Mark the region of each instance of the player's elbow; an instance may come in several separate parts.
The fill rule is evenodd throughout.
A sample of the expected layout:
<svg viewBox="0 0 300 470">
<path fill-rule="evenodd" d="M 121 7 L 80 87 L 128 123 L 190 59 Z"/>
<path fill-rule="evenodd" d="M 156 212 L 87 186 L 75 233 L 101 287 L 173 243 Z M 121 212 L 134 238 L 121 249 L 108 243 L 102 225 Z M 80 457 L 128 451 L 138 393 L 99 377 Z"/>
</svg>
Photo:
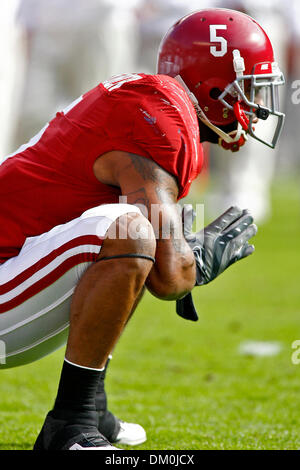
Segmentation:
<svg viewBox="0 0 300 470">
<path fill-rule="evenodd" d="M 192 290 L 195 285 L 195 268 L 194 259 L 179 266 L 173 266 L 172 270 L 172 263 L 170 263 L 162 269 L 159 269 L 159 266 L 155 265 L 147 278 L 146 285 L 147 289 L 156 297 L 162 300 L 176 300 L 182 297 Z"/>
<path fill-rule="evenodd" d="M 181 286 L 179 286 L 173 283 L 174 284 L 168 283 L 156 283 L 146 281 L 146 286 L 150 293 L 156 297 L 162 300 L 166 300 L 170 301 L 172 300 L 176 300 L 182 297 L 189 292 L 189 290 L 183 291 Z"/>
</svg>

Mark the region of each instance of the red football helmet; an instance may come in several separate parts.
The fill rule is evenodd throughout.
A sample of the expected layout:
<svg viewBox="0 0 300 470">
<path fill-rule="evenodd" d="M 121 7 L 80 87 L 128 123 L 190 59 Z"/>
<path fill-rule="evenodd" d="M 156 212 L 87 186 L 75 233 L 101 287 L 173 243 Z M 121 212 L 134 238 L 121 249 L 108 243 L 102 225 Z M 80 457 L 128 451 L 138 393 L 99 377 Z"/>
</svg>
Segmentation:
<svg viewBox="0 0 300 470">
<path fill-rule="evenodd" d="M 229 149 L 243 144 L 247 133 L 274 149 L 278 140 L 284 121 L 284 114 L 279 111 L 278 94 L 278 87 L 284 84 L 284 77 L 274 59 L 273 48 L 267 35 L 259 24 L 246 14 L 233 10 L 211 8 L 192 13 L 179 20 L 167 33 L 161 43 L 158 56 L 158 73 L 174 77 L 184 86 L 195 106 L 199 118 L 219 135 L 221 144 Z M 275 120 L 269 140 L 265 135 L 260 135 L 256 132 L 257 120 Z M 237 122 L 238 126 L 234 132 L 226 133 L 221 127 Z"/>
</svg>

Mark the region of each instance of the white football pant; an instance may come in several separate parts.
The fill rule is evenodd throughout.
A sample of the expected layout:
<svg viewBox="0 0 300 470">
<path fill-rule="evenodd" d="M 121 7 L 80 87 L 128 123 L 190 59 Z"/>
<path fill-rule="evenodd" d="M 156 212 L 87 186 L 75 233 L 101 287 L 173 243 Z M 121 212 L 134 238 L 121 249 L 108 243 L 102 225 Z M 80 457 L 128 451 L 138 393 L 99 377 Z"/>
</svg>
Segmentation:
<svg viewBox="0 0 300 470">
<path fill-rule="evenodd" d="M 0 368 L 8 368 L 22 365 L 32 362 L 52 352 L 66 343 L 68 335 L 70 304 L 73 292 L 86 269 L 97 259 L 108 228 L 120 216 L 130 212 L 140 212 L 136 206 L 125 204 L 110 204 L 99 206 L 86 211 L 80 217 L 62 225 L 56 226 L 48 232 L 34 237 L 27 238 L 18 256 L 11 258 L 0 266 Z"/>
</svg>

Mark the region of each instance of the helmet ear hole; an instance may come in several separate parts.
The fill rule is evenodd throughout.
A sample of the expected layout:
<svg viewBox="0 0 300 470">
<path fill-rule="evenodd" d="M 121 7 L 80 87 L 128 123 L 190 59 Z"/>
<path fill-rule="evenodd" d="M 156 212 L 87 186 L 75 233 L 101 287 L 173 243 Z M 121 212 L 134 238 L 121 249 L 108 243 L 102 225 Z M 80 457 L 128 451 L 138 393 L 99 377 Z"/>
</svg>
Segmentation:
<svg viewBox="0 0 300 470">
<path fill-rule="evenodd" d="M 219 96 L 220 96 L 222 92 L 223 91 L 216 87 L 215 87 L 210 90 L 209 94 L 212 99 L 217 100 Z"/>
</svg>

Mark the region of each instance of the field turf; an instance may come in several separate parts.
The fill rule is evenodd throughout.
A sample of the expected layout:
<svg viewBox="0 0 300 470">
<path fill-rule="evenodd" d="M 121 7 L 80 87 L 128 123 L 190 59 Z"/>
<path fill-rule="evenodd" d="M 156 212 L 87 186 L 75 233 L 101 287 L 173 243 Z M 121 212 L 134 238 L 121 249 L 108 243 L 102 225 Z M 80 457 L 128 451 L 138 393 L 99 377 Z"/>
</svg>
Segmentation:
<svg viewBox="0 0 300 470">
<path fill-rule="evenodd" d="M 147 429 L 148 441 L 134 449 L 300 449 L 300 365 L 291 364 L 292 351 L 291 344 L 300 337 L 300 298 L 299 271 L 300 207 L 298 182 L 289 181 L 274 185 L 272 219 L 261 227 L 255 241 L 256 251 L 250 258 L 235 265 L 210 285 L 194 290 L 196 303 L 201 317 L 197 323 L 188 322 L 176 316 L 174 302 L 162 302 L 147 295 L 138 309 L 115 351 L 107 381 L 110 409 L 123 419 L 140 423 Z M 36 363 L 24 367 L 0 371 L 0 449 L 31 449 L 46 413 L 51 408 L 56 392 L 64 351 L 60 350 Z M 274 342 L 280 346 L 279 354 L 272 356 L 240 355 L 239 348 L 246 341 Z"/>
</svg>

